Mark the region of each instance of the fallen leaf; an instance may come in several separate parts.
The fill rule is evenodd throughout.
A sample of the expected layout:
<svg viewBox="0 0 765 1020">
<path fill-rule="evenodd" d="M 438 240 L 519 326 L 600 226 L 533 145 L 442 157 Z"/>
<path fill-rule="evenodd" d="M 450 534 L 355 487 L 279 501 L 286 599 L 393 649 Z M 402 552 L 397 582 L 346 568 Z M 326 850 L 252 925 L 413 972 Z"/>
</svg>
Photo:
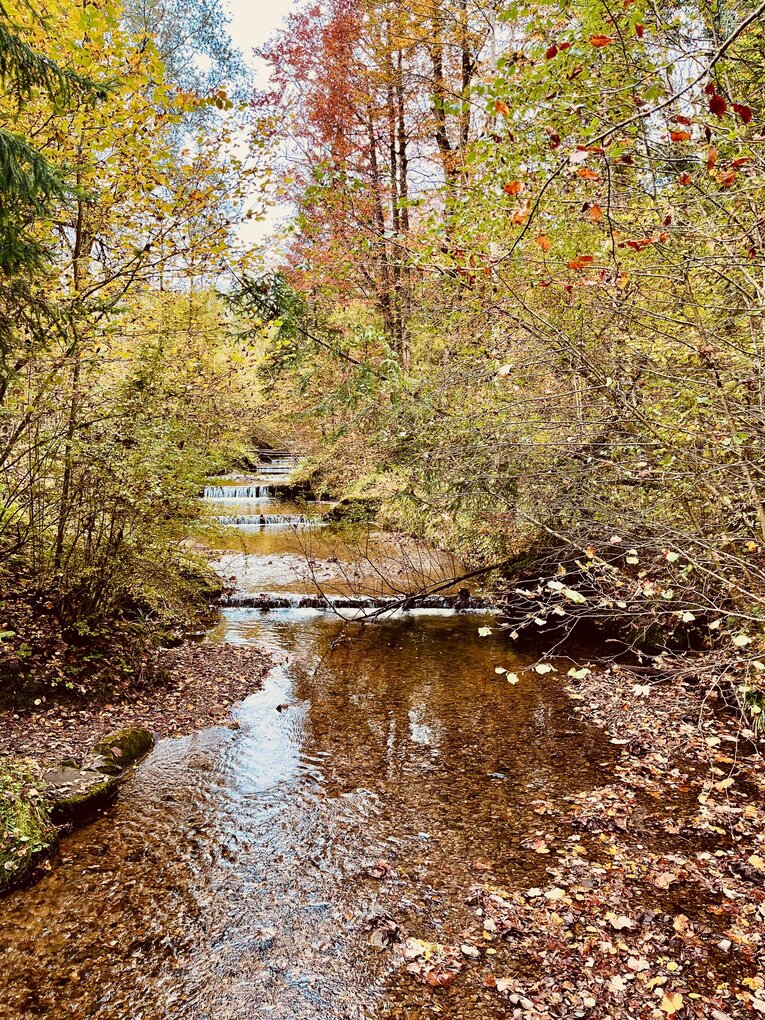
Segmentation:
<svg viewBox="0 0 765 1020">
<path fill-rule="evenodd" d="M 663 889 L 667 889 L 675 882 L 679 881 L 679 877 L 677 874 L 666 871 L 661 873 L 652 880 L 652 884 L 658 888 Z"/>
<path fill-rule="evenodd" d="M 606 915 L 612 927 L 618 930 L 633 928 L 636 924 L 632 919 L 625 915 Z"/>
<path fill-rule="evenodd" d="M 674 1014 L 683 1006 L 683 996 L 679 993 L 666 993 L 663 997 L 660 1003 L 660 1009 L 670 1015 Z"/>
<path fill-rule="evenodd" d="M 630 956 L 627 961 L 627 966 L 632 970 L 638 973 L 650 969 L 650 962 L 643 958 L 637 958 Z"/>
</svg>

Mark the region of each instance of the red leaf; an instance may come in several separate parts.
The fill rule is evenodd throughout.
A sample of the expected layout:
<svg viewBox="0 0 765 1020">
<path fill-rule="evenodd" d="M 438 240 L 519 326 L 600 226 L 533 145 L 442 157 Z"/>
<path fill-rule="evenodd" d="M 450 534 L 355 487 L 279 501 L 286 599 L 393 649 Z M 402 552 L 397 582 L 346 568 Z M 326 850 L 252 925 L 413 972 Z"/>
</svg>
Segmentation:
<svg viewBox="0 0 765 1020">
<path fill-rule="evenodd" d="M 615 41 L 615 37 L 613 37 L 601 34 L 597 34 L 590 36 L 589 41 L 593 46 L 600 48 L 609 45 Z"/>
<path fill-rule="evenodd" d="M 718 182 L 723 189 L 727 189 L 731 187 L 735 181 L 737 176 L 735 170 L 722 171 L 717 176 Z"/>
<path fill-rule="evenodd" d="M 667 214 L 664 219 L 663 221 L 663 225 L 665 226 L 669 226 L 672 222 L 672 216 L 671 214 Z"/>
<path fill-rule="evenodd" d="M 599 180 L 600 178 L 598 174 L 592 169 L 587 167 L 583 167 L 577 171 L 577 175 L 582 178 L 588 180 Z"/>
<path fill-rule="evenodd" d="M 718 155 L 716 147 L 712 147 L 709 151 L 707 159 L 707 170 L 711 172 L 716 164 Z"/>
<path fill-rule="evenodd" d="M 535 242 L 540 248 L 544 252 L 548 252 L 551 248 L 552 244 L 548 237 L 544 234 L 540 234 L 535 238 Z"/>
<path fill-rule="evenodd" d="M 727 103 L 724 98 L 718 94 L 711 95 L 709 102 L 709 111 L 719 118 L 723 116 L 727 109 Z"/>
<path fill-rule="evenodd" d="M 743 156 L 745 157 L 740 157 L 732 161 L 730 165 L 733 169 L 744 165 L 751 162 L 752 156 Z"/>
<path fill-rule="evenodd" d="M 554 58 L 559 53 L 558 47 L 554 42 L 547 50 L 545 54 L 546 59 L 550 60 Z"/>
<path fill-rule="evenodd" d="M 641 39 L 644 37 L 645 27 L 641 24 L 635 24 L 635 31 L 638 38 Z"/>
<path fill-rule="evenodd" d="M 748 106 L 734 102 L 732 105 L 734 111 L 742 120 L 746 125 L 752 120 L 752 111 Z"/>
<path fill-rule="evenodd" d="M 569 261 L 567 266 L 571 269 L 575 269 L 577 270 L 583 268 L 594 261 L 594 256 L 590 255 L 581 255 L 574 259 Z"/>
<path fill-rule="evenodd" d="M 595 202 L 586 213 L 586 218 L 595 223 L 599 222 L 602 218 L 602 211 L 600 206 Z"/>
<path fill-rule="evenodd" d="M 689 174 L 685 173 L 681 173 L 678 179 L 680 184 L 685 186 L 691 184 L 691 178 Z"/>
<path fill-rule="evenodd" d="M 684 130 L 671 130 L 670 133 L 670 138 L 672 142 L 680 142 L 689 140 L 691 137 L 691 132 Z"/>
<path fill-rule="evenodd" d="M 714 95 L 716 92 L 716 87 L 714 83 L 710 81 L 705 87 L 704 92 L 708 95 Z"/>
<path fill-rule="evenodd" d="M 511 196 L 519 194 L 523 187 L 522 183 L 516 180 L 505 183 L 503 186 L 503 191 L 507 194 Z"/>
<path fill-rule="evenodd" d="M 511 111 L 508 105 L 504 101 L 500 100 L 496 100 L 494 104 L 495 110 L 496 112 L 501 114 L 504 116 L 509 116 Z"/>
<path fill-rule="evenodd" d="M 673 117 L 673 121 L 681 124 L 687 126 L 691 126 L 692 122 L 691 118 L 682 115 L 678 115 Z"/>
<path fill-rule="evenodd" d="M 570 48 L 571 44 L 570 42 L 565 42 L 558 44 L 558 46 L 559 50 L 564 51 Z"/>
<path fill-rule="evenodd" d="M 561 141 L 560 137 L 554 129 L 548 126 L 544 129 L 549 139 L 549 145 L 551 149 L 556 149 L 560 145 Z"/>
</svg>

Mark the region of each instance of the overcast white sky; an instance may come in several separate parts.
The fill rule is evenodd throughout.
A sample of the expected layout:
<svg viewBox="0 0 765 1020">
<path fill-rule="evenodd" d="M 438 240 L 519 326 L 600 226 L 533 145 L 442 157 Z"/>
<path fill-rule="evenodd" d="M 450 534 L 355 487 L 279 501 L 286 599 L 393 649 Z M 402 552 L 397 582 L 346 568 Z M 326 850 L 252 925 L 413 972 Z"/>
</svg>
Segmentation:
<svg viewBox="0 0 765 1020">
<path fill-rule="evenodd" d="M 241 51 L 246 61 L 258 72 L 258 63 L 253 59 L 252 49 L 265 43 L 280 26 L 285 18 L 297 5 L 297 0 L 224 0 L 224 7 L 230 15 L 230 31 L 233 44 Z M 283 219 L 289 210 L 282 207 L 276 207 L 263 222 L 251 222 L 241 225 L 238 232 L 241 238 L 250 244 L 259 245 L 273 230 L 279 220 Z"/>
<path fill-rule="evenodd" d="M 246 60 L 251 63 L 251 52 L 253 48 L 263 43 L 278 29 L 285 17 L 296 5 L 295 0 L 224 0 L 224 6 L 228 9 L 231 19 L 230 30 L 234 45 L 241 50 Z"/>
</svg>

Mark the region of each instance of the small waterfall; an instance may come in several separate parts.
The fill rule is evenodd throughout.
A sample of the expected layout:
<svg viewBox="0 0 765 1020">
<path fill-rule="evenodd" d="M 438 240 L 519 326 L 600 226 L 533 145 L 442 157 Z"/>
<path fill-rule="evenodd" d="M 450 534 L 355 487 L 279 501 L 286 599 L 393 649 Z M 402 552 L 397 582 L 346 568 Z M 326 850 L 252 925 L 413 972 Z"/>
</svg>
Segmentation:
<svg viewBox="0 0 765 1020">
<path fill-rule="evenodd" d="M 272 486 L 251 484 L 245 485 L 206 486 L 204 490 L 204 498 L 216 500 L 221 499 L 243 500 L 267 498 L 272 496 Z"/>
<path fill-rule="evenodd" d="M 221 516 L 216 519 L 220 524 L 226 526 L 249 526 L 254 527 L 277 526 L 298 526 L 319 523 L 316 519 L 302 515 L 258 514 L 247 514 Z"/>
<path fill-rule="evenodd" d="M 371 610 L 402 609 L 407 611 L 428 610 L 467 611 L 485 611 L 489 607 L 486 601 L 477 597 L 464 598 L 458 595 L 446 595 L 430 596 L 413 594 L 406 599 L 392 596 L 378 597 L 359 595 L 306 595 L 277 592 L 264 592 L 256 593 L 233 592 L 221 598 L 221 605 L 230 608 L 274 609 L 289 608 L 309 608 L 325 610 Z"/>
</svg>

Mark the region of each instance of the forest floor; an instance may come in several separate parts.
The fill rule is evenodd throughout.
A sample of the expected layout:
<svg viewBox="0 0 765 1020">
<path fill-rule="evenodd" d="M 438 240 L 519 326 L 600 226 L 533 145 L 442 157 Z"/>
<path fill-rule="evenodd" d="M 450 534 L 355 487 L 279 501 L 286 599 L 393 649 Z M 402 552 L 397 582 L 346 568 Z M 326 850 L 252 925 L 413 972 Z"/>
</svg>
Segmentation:
<svg viewBox="0 0 765 1020">
<path fill-rule="evenodd" d="M 271 662 L 262 650 L 226 644 L 199 644 L 186 642 L 177 648 L 156 650 L 151 655 L 142 680 L 121 687 L 100 698 L 89 698 L 65 693 L 45 695 L 29 707 L 0 710 L 0 754 L 19 758 L 28 757 L 54 761 L 69 757 L 77 759 L 108 732 L 127 727 L 143 727 L 160 736 L 177 736 L 215 724 L 224 724 L 229 721 L 231 706 L 259 688 Z"/>
<path fill-rule="evenodd" d="M 491 885 L 489 878 L 469 891 L 479 932 L 465 933 L 466 940 L 504 941 L 513 947 L 513 966 L 508 970 L 486 969 L 483 983 L 498 990 L 514 1006 L 513 1016 L 527 1020 L 545 1020 L 557 1016 L 589 1016 L 596 1007 L 602 1016 L 652 1018 L 696 1016 L 716 1020 L 765 1015 L 765 769 L 753 735 L 733 714 L 720 709 L 715 694 L 689 683 L 645 683 L 627 670 L 615 668 L 570 681 L 569 692 L 583 716 L 604 727 L 620 754 L 613 773 L 601 787 L 561 801 L 538 803 L 539 825 L 528 844 L 547 861 L 548 881 L 537 888 L 507 891 Z"/>
</svg>

